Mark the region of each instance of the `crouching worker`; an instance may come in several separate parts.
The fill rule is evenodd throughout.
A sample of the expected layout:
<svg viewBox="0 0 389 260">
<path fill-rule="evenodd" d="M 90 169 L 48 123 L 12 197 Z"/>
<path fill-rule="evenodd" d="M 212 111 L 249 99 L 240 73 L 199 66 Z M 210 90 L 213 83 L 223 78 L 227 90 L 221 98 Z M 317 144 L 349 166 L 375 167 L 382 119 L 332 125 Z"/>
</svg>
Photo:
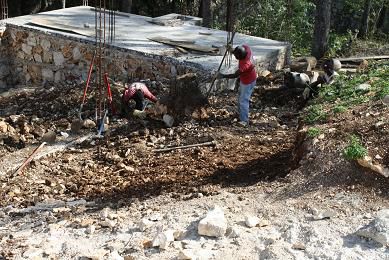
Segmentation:
<svg viewBox="0 0 389 260">
<path fill-rule="evenodd" d="M 127 112 L 131 111 L 131 106 L 130 101 L 133 100 L 135 101 L 135 110 L 133 111 L 133 115 L 139 117 L 144 118 L 146 115 L 144 111 L 144 110 L 146 106 L 145 98 L 152 102 L 156 103 L 158 100 L 149 90 L 146 85 L 146 84 L 140 82 L 136 82 L 131 84 L 130 85 L 126 84 L 122 97 L 122 104 L 127 116 Z"/>
<path fill-rule="evenodd" d="M 305 88 L 303 94 L 303 98 L 306 100 L 318 94 L 319 86 L 323 84 L 332 84 L 337 76 L 340 75 L 335 71 L 338 71 L 341 67 L 341 63 L 339 60 L 335 59 L 329 59 L 324 62 L 322 67 L 324 72 L 324 74 L 319 76 L 318 79 Z"/>
<path fill-rule="evenodd" d="M 250 48 L 248 45 L 243 45 L 241 46 L 237 46 L 232 52 L 237 60 L 239 61 L 239 68 L 235 73 L 231 74 L 223 74 L 219 73 L 217 78 L 235 78 L 239 77 L 240 81 L 239 94 L 239 98 L 238 100 L 239 104 L 238 109 L 240 122 L 238 123 L 242 126 L 247 126 L 249 123 L 249 104 L 250 98 L 256 84 L 257 74 L 255 70 L 255 64 L 254 57 Z"/>
</svg>

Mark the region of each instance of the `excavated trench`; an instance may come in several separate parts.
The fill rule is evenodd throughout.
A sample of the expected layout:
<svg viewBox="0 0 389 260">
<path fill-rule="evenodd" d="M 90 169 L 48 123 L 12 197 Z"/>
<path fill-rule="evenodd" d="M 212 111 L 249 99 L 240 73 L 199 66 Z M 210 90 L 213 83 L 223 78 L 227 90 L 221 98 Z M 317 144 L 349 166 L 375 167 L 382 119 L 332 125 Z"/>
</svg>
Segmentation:
<svg viewBox="0 0 389 260">
<path fill-rule="evenodd" d="M 271 181 L 286 176 L 298 161 L 301 155 L 295 152 L 300 144 L 297 140 L 298 116 L 298 102 L 294 94 L 276 89 L 257 90 L 254 94 L 251 113 L 252 125 L 245 129 L 232 123 L 236 115 L 236 93 L 224 93 L 210 98 L 209 103 L 203 110 L 206 116 L 195 118 L 181 114 L 180 123 L 170 128 L 166 128 L 161 120 L 153 118 L 145 120 L 118 118 L 112 121 L 109 131 L 104 138 L 91 138 L 66 149 L 37 160 L 33 160 L 21 175 L 10 178 L 6 175 L 0 175 L 2 206 L 16 204 L 27 206 L 43 200 L 52 199 L 65 200 L 79 198 L 107 201 L 129 201 L 129 197 L 142 199 L 164 193 L 170 193 L 174 196 L 184 196 L 200 193 L 207 195 L 218 193 L 222 187 L 246 187 L 262 181 Z M 39 144 L 40 137 L 35 132 L 35 127 L 53 130 L 58 134 L 66 132 L 79 101 L 80 90 L 79 86 L 70 86 L 64 99 L 58 100 L 59 89 L 39 90 L 30 96 L 18 95 L 0 99 L 0 109 L 8 109 L 9 113 L 3 117 L 20 136 L 26 127 L 32 127 L 25 141 L 20 138 L 18 145 L 28 146 Z M 183 150 L 179 149 L 164 153 L 154 151 L 160 148 L 173 147 L 202 143 L 212 141 L 216 142 L 215 146 L 196 147 Z M 4 142 L 2 148 L 5 154 L 10 154 L 19 148 Z M 10 120 L 12 114 L 23 115 L 24 121 L 13 124 Z M 88 134 L 92 130 L 84 130 L 83 135 Z"/>
</svg>

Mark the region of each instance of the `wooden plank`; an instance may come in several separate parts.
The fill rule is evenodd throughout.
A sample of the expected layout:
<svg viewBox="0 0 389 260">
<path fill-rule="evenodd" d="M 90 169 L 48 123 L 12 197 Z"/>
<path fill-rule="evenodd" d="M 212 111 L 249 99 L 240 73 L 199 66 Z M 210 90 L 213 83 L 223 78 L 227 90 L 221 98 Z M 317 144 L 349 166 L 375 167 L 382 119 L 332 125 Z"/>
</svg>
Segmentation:
<svg viewBox="0 0 389 260">
<path fill-rule="evenodd" d="M 95 32 L 94 28 L 83 28 L 83 25 L 79 27 L 69 25 L 56 22 L 51 20 L 39 18 L 35 18 L 28 24 L 44 27 L 51 29 L 59 30 L 60 31 L 73 33 L 86 36 L 93 37 L 95 36 Z"/>
<path fill-rule="evenodd" d="M 149 40 L 165 44 L 173 46 L 177 46 L 182 48 L 196 51 L 208 53 L 214 53 L 218 51 L 218 50 L 219 49 L 206 46 L 195 44 L 188 43 L 184 43 L 176 42 L 178 40 L 173 40 L 163 37 L 151 37 L 153 38 L 148 38 Z"/>
<path fill-rule="evenodd" d="M 389 55 L 384 55 L 380 56 L 374 56 L 360 57 L 356 57 L 342 58 L 337 59 L 342 62 L 349 61 L 356 61 L 371 60 L 388 59 L 389 59 Z"/>
</svg>

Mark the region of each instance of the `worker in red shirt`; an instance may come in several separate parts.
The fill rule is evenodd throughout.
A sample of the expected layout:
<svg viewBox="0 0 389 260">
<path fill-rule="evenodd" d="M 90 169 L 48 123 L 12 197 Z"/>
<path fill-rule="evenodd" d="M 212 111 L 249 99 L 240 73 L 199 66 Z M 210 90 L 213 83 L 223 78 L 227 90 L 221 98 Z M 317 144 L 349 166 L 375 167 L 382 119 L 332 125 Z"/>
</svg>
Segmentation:
<svg viewBox="0 0 389 260">
<path fill-rule="evenodd" d="M 219 72 L 218 78 L 240 78 L 239 99 L 239 106 L 238 108 L 239 112 L 240 126 L 247 126 L 249 122 L 249 104 L 250 98 L 256 84 L 257 74 L 255 70 L 255 64 L 254 57 L 250 48 L 248 45 L 242 45 L 236 47 L 232 52 L 237 60 L 239 61 L 239 68 L 235 73 L 231 74 L 220 74 Z"/>
<path fill-rule="evenodd" d="M 144 83 L 140 82 L 135 82 L 130 85 L 126 84 L 122 97 L 122 102 L 125 108 L 129 108 L 129 102 L 130 100 L 134 100 L 136 104 L 135 106 L 135 110 L 142 111 L 144 111 L 145 105 L 145 98 L 155 103 L 159 100 L 152 94 Z"/>
</svg>

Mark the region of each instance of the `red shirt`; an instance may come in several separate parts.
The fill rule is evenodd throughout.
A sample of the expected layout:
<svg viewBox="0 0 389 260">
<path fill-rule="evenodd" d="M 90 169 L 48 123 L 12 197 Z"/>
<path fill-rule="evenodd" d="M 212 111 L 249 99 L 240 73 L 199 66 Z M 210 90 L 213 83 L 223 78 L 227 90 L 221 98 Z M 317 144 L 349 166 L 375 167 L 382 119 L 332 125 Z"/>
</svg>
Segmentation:
<svg viewBox="0 0 389 260">
<path fill-rule="evenodd" d="M 255 69 L 254 60 L 251 49 L 248 45 L 242 45 L 245 49 L 247 53 L 246 57 L 242 60 L 239 60 L 239 62 L 240 80 L 242 84 L 249 84 L 256 80 L 257 76 Z"/>
<path fill-rule="evenodd" d="M 122 98 L 124 102 L 128 102 L 135 94 L 138 89 L 140 89 L 143 93 L 144 97 L 148 99 L 153 102 L 157 102 L 157 98 L 150 92 L 145 84 L 138 82 L 134 83 L 132 83 L 129 87 L 124 90 Z"/>
</svg>

